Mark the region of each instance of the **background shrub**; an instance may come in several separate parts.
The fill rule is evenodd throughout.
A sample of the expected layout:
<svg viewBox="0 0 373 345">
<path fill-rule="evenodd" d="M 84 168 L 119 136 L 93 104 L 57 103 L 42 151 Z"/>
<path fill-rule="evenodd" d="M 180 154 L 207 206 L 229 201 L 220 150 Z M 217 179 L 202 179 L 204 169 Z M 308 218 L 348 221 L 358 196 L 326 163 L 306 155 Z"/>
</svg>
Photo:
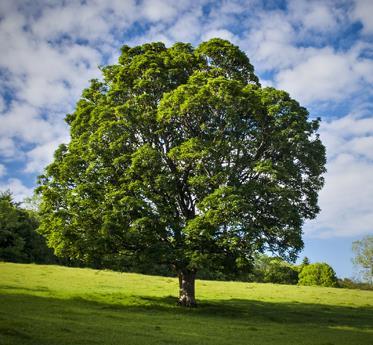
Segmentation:
<svg viewBox="0 0 373 345">
<path fill-rule="evenodd" d="M 328 287 L 337 287 L 337 278 L 335 272 L 331 266 L 325 263 L 313 263 L 315 264 L 310 264 L 303 267 L 299 275 L 299 279 L 298 284 L 301 285 L 314 285 Z"/>
</svg>

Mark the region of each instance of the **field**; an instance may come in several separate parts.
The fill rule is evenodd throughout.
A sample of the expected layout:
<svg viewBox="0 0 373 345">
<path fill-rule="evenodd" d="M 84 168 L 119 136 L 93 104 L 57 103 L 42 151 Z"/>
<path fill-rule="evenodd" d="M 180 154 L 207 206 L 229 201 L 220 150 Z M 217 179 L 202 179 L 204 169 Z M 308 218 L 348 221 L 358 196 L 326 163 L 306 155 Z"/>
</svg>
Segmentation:
<svg viewBox="0 0 373 345">
<path fill-rule="evenodd" d="M 238 344 L 253 345 L 280 344 L 360 345 L 373 344 L 373 292 L 341 289 L 230 282 L 197 281 L 196 289 L 199 307 L 195 309 L 183 309 L 175 305 L 177 290 L 177 279 L 106 271 L 49 266 L 0 263 L 0 344 L 44 345 L 75 344 L 142 344 Z"/>
</svg>

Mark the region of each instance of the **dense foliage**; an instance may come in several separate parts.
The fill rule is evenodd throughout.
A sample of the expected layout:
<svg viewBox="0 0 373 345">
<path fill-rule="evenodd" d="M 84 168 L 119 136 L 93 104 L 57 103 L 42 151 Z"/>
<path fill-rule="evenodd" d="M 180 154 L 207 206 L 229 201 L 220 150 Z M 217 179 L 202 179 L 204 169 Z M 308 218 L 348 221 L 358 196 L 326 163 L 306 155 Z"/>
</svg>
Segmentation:
<svg viewBox="0 0 373 345">
<path fill-rule="evenodd" d="M 273 258 L 265 255 L 259 255 L 256 259 L 252 273 L 249 275 L 249 279 L 253 281 L 260 282 L 282 284 L 297 284 L 298 280 L 298 267 L 287 262 L 278 257 Z"/>
<path fill-rule="evenodd" d="M 303 267 L 299 275 L 299 280 L 298 285 L 311 285 L 329 287 L 338 287 L 336 274 L 331 266 L 325 263 L 313 263 Z"/>
<path fill-rule="evenodd" d="M 224 40 L 212 39 L 195 49 L 189 44 L 177 43 L 168 49 L 161 43 L 153 43 L 131 48 L 124 45 L 118 64 L 102 68 L 103 81 L 93 80 L 90 87 L 84 91 L 75 111 L 65 118 L 71 129 L 71 143 L 60 146 L 40 181 L 42 219 L 40 228 L 57 254 L 99 264 L 112 262 L 120 258 L 141 263 L 168 265 L 180 275 L 181 290 L 189 290 L 189 295 L 194 295 L 194 277 L 199 269 L 235 274 L 250 268 L 254 254 L 268 249 L 292 261 L 303 246 L 301 237 L 304 218 L 315 218 L 318 212 L 317 195 L 323 184 L 325 150 L 317 134 L 318 120 L 308 121 L 308 112 L 284 91 L 261 87 L 248 58 L 239 48 Z M 181 303 L 194 304 L 194 298 L 185 297 Z"/>
<path fill-rule="evenodd" d="M 38 226 L 38 222 L 35 214 L 20 207 L 20 205 L 12 200 L 12 195 L 8 192 L 4 192 L 0 194 L 0 260 L 16 262 L 30 262 L 43 263 L 54 262 L 54 257 L 52 251 L 46 246 L 45 239 L 36 232 Z"/>
</svg>

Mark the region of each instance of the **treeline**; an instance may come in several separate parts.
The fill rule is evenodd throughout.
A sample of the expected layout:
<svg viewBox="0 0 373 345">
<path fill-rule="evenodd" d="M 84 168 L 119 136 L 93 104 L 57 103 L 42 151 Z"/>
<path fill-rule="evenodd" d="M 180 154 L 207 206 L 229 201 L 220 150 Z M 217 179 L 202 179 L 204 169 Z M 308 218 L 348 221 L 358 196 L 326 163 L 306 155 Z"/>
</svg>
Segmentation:
<svg viewBox="0 0 373 345">
<path fill-rule="evenodd" d="M 53 251 L 47 246 L 44 238 L 36 232 L 38 225 L 38 221 L 36 212 L 22 208 L 19 203 L 14 202 L 10 192 L 0 193 L 0 260 L 12 262 L 25 263 L 57 263 L 57 258 L 53 255 Z"/>
<path fill-rule="evenodd" d="M 203 279 L 226 280 L 235 280 L 251 282 L 268 283 L 293 285 L 333 287 L 353 289 L 373 290 L 373 286 L 367 283 L 359 282 L 347 278 L 339 279 L 331 266 L 326 263 L 310 263 L 310 261 L 306 256 L 300 265 L 292 264 L 278 257 L 273 257 L 263 254 L 258 254 L 253 261 L 253 266 L 250 272 L 245 274 L 227 275 L 222 272 L 213 272 L 203 271 L 199 273 L 199 278 Z"/>
<path fill-rule="evenodd" d="M 10 192 L 0 193 L 0 260 L 4 261 L 22 263 L 57 264 L 69 266 L 88 266 L 76 260 L 64 259 L 56 257 L 48 246 L 45 240 L 37 231 L 39 223 L 37 210 L 22 207 L 20 203 L 14 202 Z M 271 257 L 264 254 L 260 254 L 255 257 L 250 271 L 245 273 L 212 269 L 208 267 L 198 272 L 198 279 L 223 280 L 235 280 L 252 282 L 299 285 L 312 285 L 358 289 L 373 289 L 372 285 L 356 282 L 350 279 L 338 279 L 332 267 L 325 263 L 310 263 L 306 257 L 299 266 L 289 263 L 278 257 Z M 125 252 L 109 256 L 99 255 L 90 263 L 89 267 L 96 268 L 156 275 L 171 276 L 175 275 L 172 267 L 166 265 L 151 265 L 147 259 Z"/>
<path fill-rule="evenodd" d="M 292 264 L 278 257 L 273 257 L 263 254 L 259 254 L 254 258 L 252 270 L 248 273 L 237 276 L 239 280 L 254 282 L 267 283 L 310 286 L 314 285 L 328 287 L 338 287 L 338 280 L 332 267 L 325 263 L 310 263 L 308 258 L 304 258 L 303 262 L 299 265 Z"/>
<path fill-rule="evenodd" d="M 37 232 L 39 224 L 39 216 L 37 210 L 26 207 L 22 207 L 20 203 L 14 201 L 10 192 L 0 192 L 0 261 L 20 263 L 55 264 L 69 266 L 83 266 L 77 261 L 72 260 L 55 256 L 53 250 L 47 246 L 46 239 Z"/>
</svg>

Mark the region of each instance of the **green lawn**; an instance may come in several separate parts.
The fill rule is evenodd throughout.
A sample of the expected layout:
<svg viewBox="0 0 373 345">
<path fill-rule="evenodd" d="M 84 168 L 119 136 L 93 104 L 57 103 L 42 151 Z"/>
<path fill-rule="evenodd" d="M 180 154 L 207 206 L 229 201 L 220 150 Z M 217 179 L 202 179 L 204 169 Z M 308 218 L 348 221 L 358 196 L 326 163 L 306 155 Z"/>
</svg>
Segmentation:
<svg viewBox="0 0 373 345">
<path fill-rule="evenodd" d="M 187 310 L 176 306 L 177 279 L 115 272 L 50 266 L 0 263 L 0 344 L 48 345 L 61 344 L 109 344 L 122 345 L 141 344 L 243 344 L 247 345 L 286 344 L 320 344 L 324 345 L 341 344 L 355 345 L 373 344 L 373 292 L 329 288 L 305 287 L 265 284 L 228 282 L 198 281 L 196 288 L 199 308 Z"/>
</svg>

